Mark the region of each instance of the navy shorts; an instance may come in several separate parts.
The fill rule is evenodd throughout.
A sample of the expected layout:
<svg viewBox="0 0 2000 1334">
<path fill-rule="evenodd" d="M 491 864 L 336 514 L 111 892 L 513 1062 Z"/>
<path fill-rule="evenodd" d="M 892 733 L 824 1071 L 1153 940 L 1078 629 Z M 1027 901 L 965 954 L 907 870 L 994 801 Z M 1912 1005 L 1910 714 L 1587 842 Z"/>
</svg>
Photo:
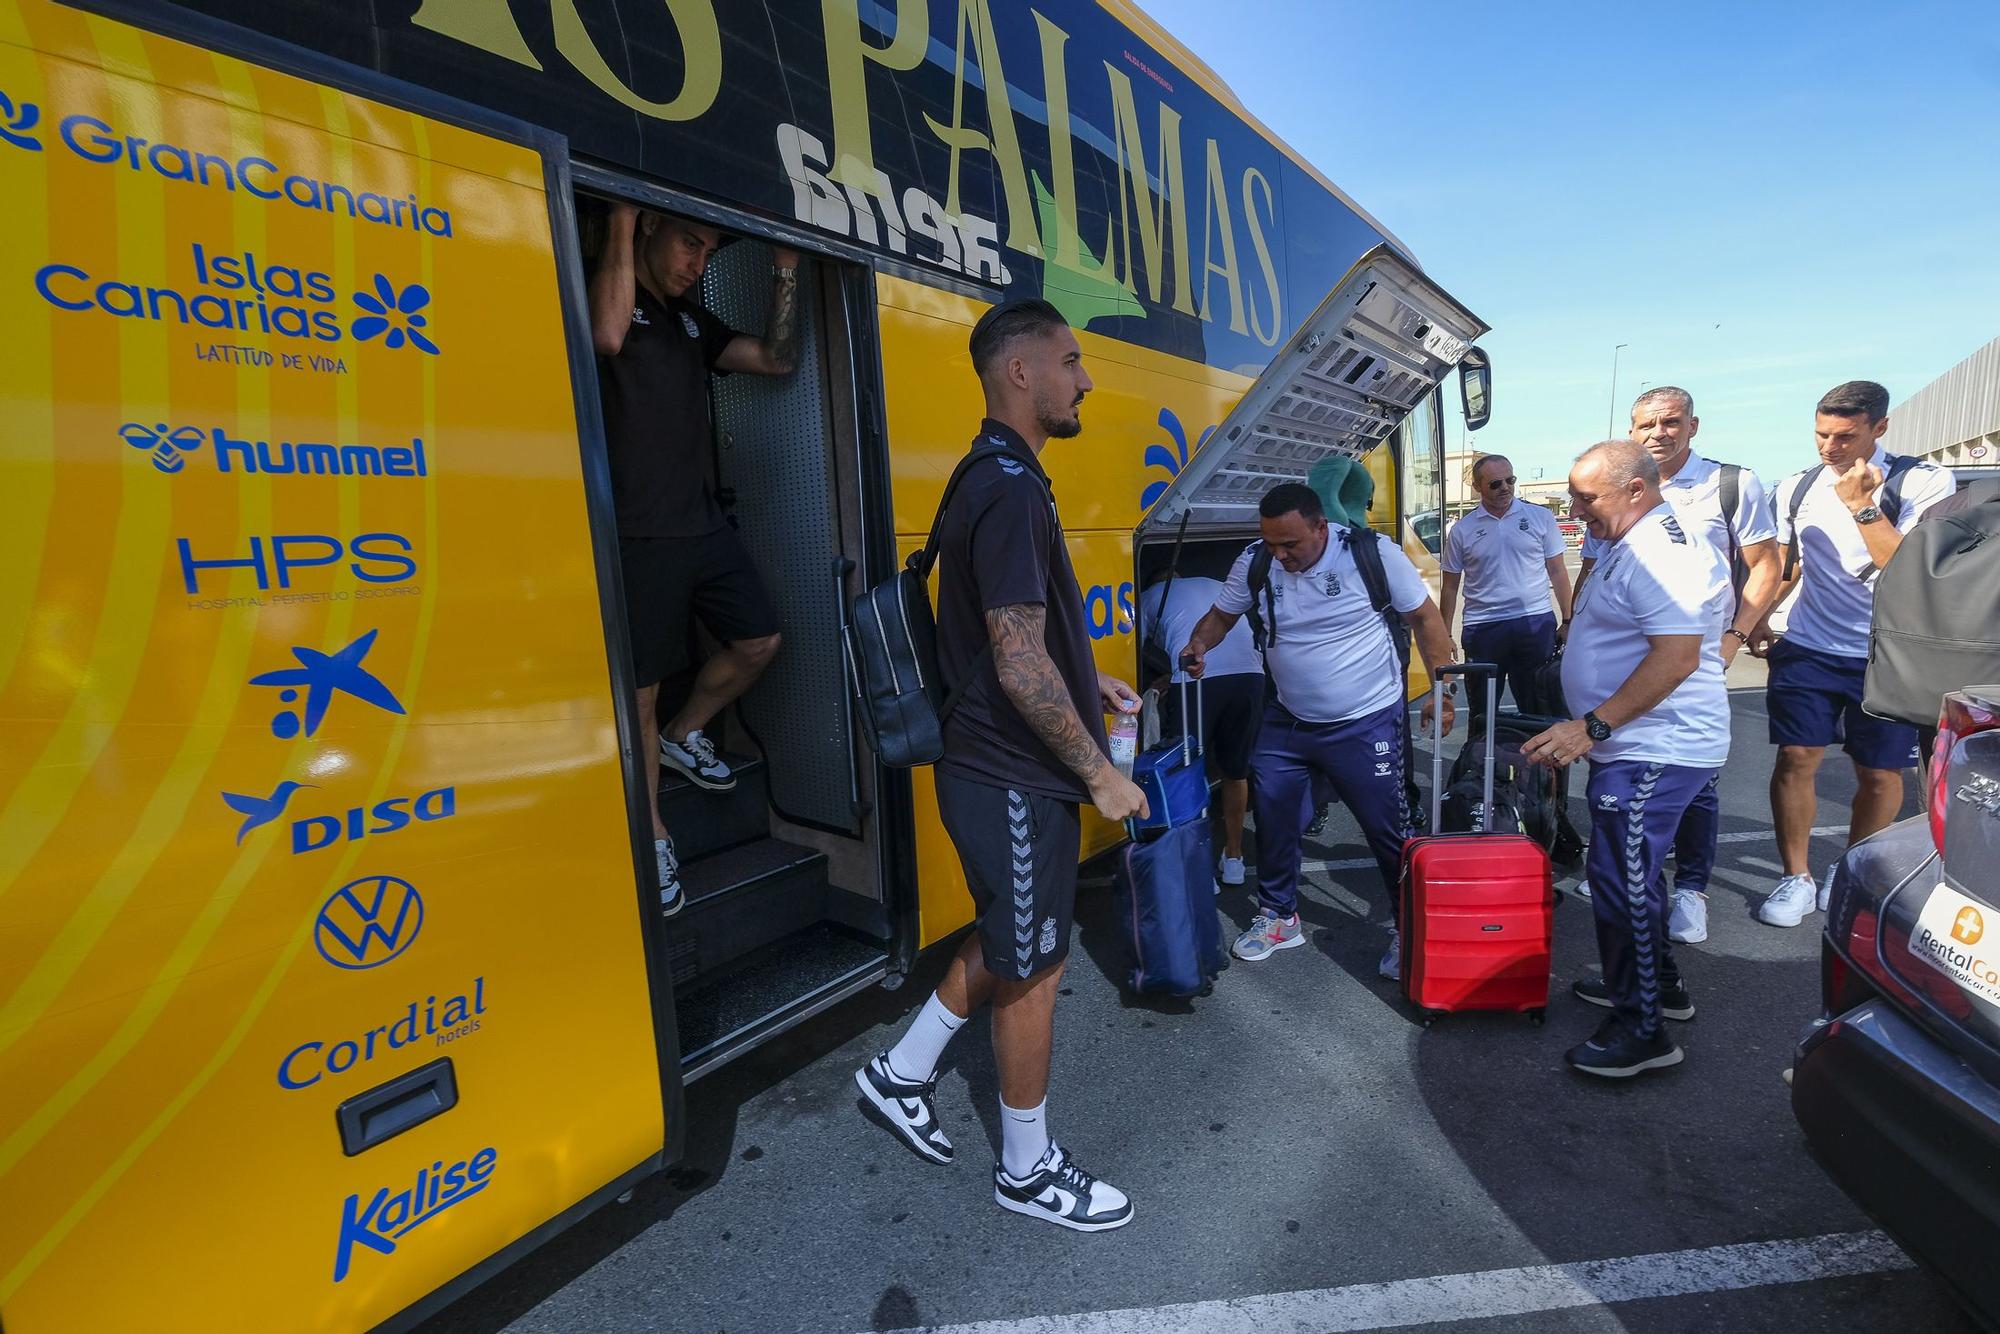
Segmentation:
<svg viewBox="0 0 2000 1334">
<path fill-rule="evenodd" d="M 1860 766 L 1884 770 L 1913 768 L 1918 763 L 1918 739 L 1915 727 L 1870 716 L 1861 710 L 1867 660 L 1824 653 L 1781 638 L 1770 650 L 1767 701 L 1770 740 L 1773 744 L 1819 748 L 1843 742 L 1846 753 Z"/>
</svg>

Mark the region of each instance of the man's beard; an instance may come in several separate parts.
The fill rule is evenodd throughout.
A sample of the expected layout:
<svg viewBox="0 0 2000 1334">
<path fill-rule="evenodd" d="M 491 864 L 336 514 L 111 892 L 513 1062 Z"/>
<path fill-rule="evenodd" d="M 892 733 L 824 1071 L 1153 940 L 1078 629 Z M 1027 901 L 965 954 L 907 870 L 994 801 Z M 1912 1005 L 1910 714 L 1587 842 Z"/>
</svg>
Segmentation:
<svg viewBox="0 0 2000 1334">
<path fill-rule="evenodd" d="M 1076 437 L 1081 431 L 1080 414 L 1077 407 L 1072 407 L 1069 416 L 1063 417 L 1054 415 L 1045 409 L 1038 414 L 1038 423 L 1042 430 L 1051 438 L 1066 439 Z"/>
</svg>

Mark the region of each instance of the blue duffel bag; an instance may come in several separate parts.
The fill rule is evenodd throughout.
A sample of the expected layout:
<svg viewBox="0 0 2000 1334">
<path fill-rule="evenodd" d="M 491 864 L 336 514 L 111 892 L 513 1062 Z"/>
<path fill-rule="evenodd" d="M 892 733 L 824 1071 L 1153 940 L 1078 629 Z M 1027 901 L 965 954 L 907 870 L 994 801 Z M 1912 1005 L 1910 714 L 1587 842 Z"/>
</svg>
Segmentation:
<svg viewBox="0 0 2000 1334">
<path fill-rule="evenodd" d="M 1145 796 L 1150 810 L 1146 817 L 1128 822 L 1128 828 L 1136 838 L 1205 819 L 1210 795 L 1201 732 L 1201 682 L 1195 681 L 1194 710 L 1189 712 L 1187 681 L 1179 683 L 1183 736 L 1175 741 L 1164 741 L 1136 757 L 1131 778 Z"/>
</svg>

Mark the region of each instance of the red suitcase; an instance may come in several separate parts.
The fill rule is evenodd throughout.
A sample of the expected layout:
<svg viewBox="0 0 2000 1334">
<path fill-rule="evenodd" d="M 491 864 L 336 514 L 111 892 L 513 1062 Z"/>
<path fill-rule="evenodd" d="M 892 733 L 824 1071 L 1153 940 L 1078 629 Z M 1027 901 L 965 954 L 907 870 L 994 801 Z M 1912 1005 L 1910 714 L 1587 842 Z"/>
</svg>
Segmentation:
<svg viewBox="0 0 2000 1334">
<path fill-rule="evenodd" d="M 1470 663 L 1440 671 L 1439 676 L 1485 677 L 1488 690 L 1486 764 L 1480 831 L 1409 838 L 1404 847 L 1400 883 L 1401 973 L 1405 996 L 1424 1013 L 1426 1025 L 1442 1013 L 1467 1010 L 1523 1010 L 1537 1025 L 1543 1021 L 1549 991 L 1554 893 L 1549 855 L 1539 843 L 1524 834 L 1488 832 L 1494 796 L 1493 720 L 1497 711 L 1498 668 L 1491 664 Z M 1431 828 L 1438 829 L 1443 781 L 1442 710 L 1433 737 Z"/>
</svg>

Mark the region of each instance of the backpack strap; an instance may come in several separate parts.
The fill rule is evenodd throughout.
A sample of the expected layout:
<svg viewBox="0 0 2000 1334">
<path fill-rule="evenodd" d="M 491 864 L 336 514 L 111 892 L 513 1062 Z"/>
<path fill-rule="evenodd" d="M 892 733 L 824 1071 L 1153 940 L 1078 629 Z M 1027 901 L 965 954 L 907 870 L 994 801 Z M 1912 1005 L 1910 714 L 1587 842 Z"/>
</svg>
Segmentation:
<svg viewBox="0 0 2000 1334">
<path fill-rule="evenodd" d="M 1350 551 L 1374 612 L 1385 616 L 1394 614 L 1386 572 L 1380 552 L 1379 539 L 1372 529 L 1357 527 L 1343 529 L 1341 541 Z"/>
<path fill-rule="evenodd" d="M 1249 612 L 1254 644 L 1260 653 L 1264 653 L 1275 636 L 1275 596 L 1271 589 L 1270 570 L 1273 558 L 1273 551 L 1261 540 L 1255 544 L 1251 561 L 1246 573 L 1250 602 Z M 1258 604 L 1261 595 L 1267 607 L 1260 612 Z"/>
<path fill-rule="evenodd" d="M 1903 506 L 1902 479 L 1921 461 L 1914 456 L 1901 456 L 1891 454 L 1885 460 L 1885 479 L 1879 508 L 1892 527 L 1898 523 Z"/>
<path fill-rule="evenodd" d="M 926 583 L 936 562 L 943 521 L 951 499 L 959 484 L 975 465 L 983 460 L 1012 453 L 1006 445 L 982 444 L 970 450 L 955 467 L 943 490 L 925 545 L 906 560 L 906 568 Z M 982 673 L 994 650 L 990 639 L 969 664 L 965 675 L 958 685 L 950 691 L 937 710 L 940 728 L 952 716 L 970 686 Z M 1050 504 L 1052 521 L 1054 502 L 1045 479 L 1041 479 L 1045 495 Z"/>
<path fill-rule="evenodd" d="M 1814 465 L 1798 476 L 1798 480 L 1789 497 L 1787 509 L 1787 526 L 1790 536 L 1782 577 L 1784 581 L 1789 583 L 1797 569 L 1800 545 L 1797 521 L 1805 496 L 1825 468 L 1823 463 Z"/>
</svg>

